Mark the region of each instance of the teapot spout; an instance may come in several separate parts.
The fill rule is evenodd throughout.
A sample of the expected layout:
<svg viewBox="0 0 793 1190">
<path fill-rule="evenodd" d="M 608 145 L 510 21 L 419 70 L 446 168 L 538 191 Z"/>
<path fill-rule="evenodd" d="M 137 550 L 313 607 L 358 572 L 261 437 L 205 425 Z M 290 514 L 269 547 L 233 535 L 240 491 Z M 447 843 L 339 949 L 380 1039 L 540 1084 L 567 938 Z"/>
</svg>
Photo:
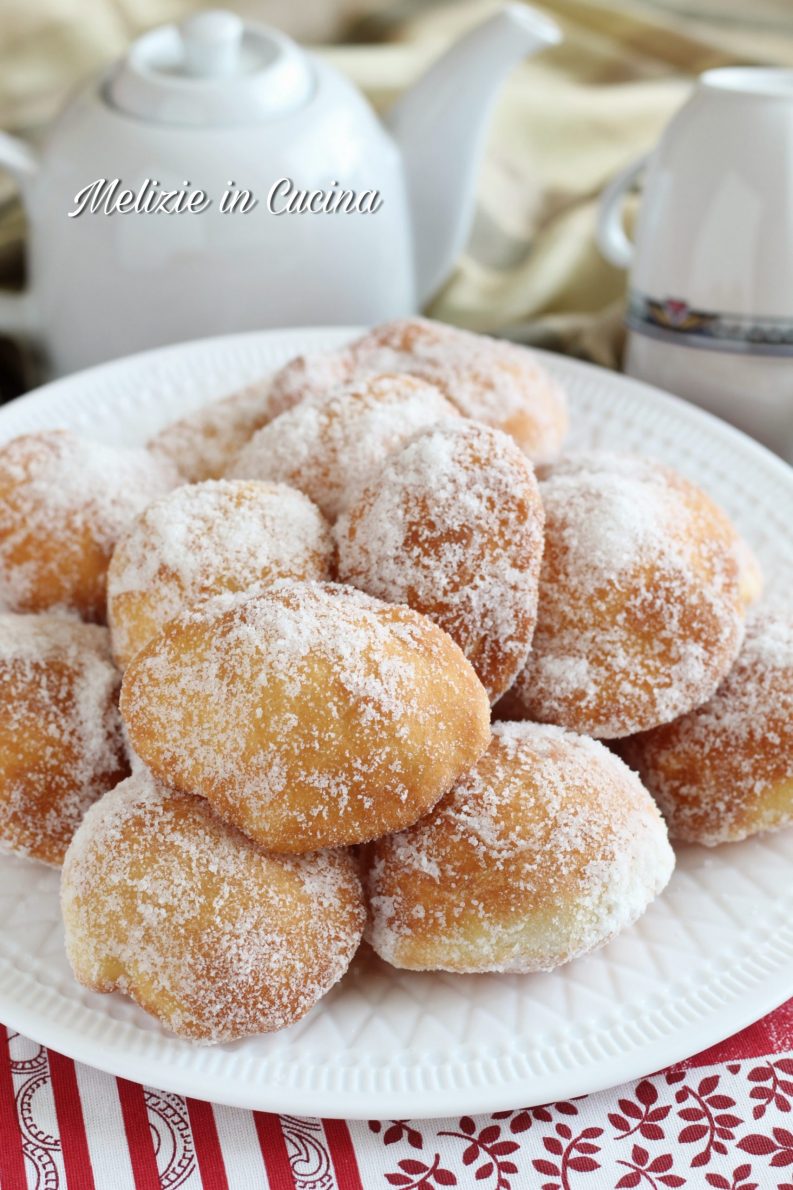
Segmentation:
<svg viewBox="0 0 793 1190">
<path fill-rule="evenodd" d="M 477 168 L 494 99 L 507 71 L 524 57 L 561 41 L 561 32 L 552 20 L 521 3 L 509 4 L 454 44 L 394 106 L 385 120 L 402 151 L 412 217 L 418 303 L 423 304 L 443 283 L 466 241 L 473 215 Z"/>
</svg>

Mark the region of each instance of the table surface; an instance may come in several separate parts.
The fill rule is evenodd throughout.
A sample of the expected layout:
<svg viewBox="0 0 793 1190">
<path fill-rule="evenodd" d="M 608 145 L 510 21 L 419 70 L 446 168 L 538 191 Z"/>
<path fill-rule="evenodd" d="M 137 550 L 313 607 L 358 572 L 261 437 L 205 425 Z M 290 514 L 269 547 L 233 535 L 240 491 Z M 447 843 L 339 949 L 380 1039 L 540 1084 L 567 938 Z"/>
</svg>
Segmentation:
<svg viewBox="0 0 793 1190">
<path fill-rule="evenodd" d="M 257 1187 L 279 1190 L 388 1190 L 438 1190 L 452 1186 L 499 1190 L 663 1190 L 678 1187 L 706 1190 L 793 1190 L 793 1000 L 736 1036 L 678 1066 L 609 1091 L 544 1107 L 441 1120 L 338 1121 L 275 1115 L 216 1106 L 114 1078 L 48 1050 L 10 1030 L 0 1029 L 0 1190 L 246 1190 Z"/>
</svg>

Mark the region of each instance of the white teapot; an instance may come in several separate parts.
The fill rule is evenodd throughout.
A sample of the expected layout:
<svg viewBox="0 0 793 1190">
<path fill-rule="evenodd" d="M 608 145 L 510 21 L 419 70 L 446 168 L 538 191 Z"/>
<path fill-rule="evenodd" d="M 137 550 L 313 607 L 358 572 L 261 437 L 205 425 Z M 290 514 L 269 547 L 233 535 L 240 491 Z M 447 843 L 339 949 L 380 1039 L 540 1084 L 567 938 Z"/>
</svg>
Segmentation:
<svg viewBox="0 0 793 1190">
<path fill-rule="evenodd" d="M 115 356 L 177 340 L 269 326 L 371 323 L 413 311 L 437 290 L 464 244 L 473 211 L 476 169 L 492 100 L 506 71 L 522 57 L 561 39 L 555 23 L 521 4 L 510 4 L 454 45 L 396 105 L 381 124 L 364 98 L 345 78 L 274 29 L 246 23 L 230 12 L 212 11 L 145 33 L 107 74 L 84 90 L 53 124 L 39 159 L 24 143 L 0 133 L 0 162 L 20 183 L 30 227 L 29 291 L 0 300 L 0 328 L 26 334 L 43 349 L 50 370 L 60 374 Z"/>
</svg>

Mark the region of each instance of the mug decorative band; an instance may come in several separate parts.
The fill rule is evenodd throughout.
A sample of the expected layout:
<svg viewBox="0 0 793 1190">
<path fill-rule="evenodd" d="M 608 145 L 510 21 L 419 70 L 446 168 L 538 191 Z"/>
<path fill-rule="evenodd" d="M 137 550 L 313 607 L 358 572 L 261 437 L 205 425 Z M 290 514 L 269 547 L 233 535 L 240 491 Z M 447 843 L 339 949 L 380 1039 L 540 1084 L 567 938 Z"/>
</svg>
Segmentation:
<svg viewBox="0 0 793 1190">
<path fill-rule="evenodd" d="M 670 297 L 656 298 L 634 289 L 630 289 L 625 323 L 631 330 L 678 345 L 749 354 L 779 356 L 793 356 L 793 311 L 790 318 L 747 316 L 707 310 L 691 305 L 683 299 Z"/>
</svg>

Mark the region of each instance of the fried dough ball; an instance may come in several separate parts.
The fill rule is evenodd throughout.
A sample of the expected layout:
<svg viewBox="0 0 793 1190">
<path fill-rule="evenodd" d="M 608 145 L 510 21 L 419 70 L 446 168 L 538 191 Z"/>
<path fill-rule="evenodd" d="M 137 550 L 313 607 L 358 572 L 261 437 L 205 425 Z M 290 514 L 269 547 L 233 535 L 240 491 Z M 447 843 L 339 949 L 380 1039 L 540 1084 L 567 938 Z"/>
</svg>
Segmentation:
<svg viewBox="0 0 793 1190">
<path fill-rule="evenodd" d="M 537 624 L 527 665 L 498 710 L 499 716 L 553 722 L 596 737 L 617 738 L 667 722 L 707 700 L 731 667 L 743 638 L 745 608 L 736 533 L 725 513 L 702 491 L 670 469 L 650 459 L 592 451 L 570 456 L 541 473 L 540 491 L 547 516 Z"/>
<path fill-rule="evenodd" d="M 550 969 L 597 948 L 638 919 L 669 881 L 675 862 L 660 813 L 636 776 L 603 745 L 553 726 L 524 723 L 495 723 L 490 749 L 425 818 L 409 829 L 382 839 L 367 848 L 365 885 L 370 909 L 367 937 L 376 952 L 393 966 L 413 970 L 437 969 L 455 972 L 526 972 Z"/>
<path fill-rule="evenodd" d="M 480 423 L 459 419 L 420 432 L 404 448 L 386 461 L 373 481 L 336 524 L 339 578 L 389 602 L 405 603 L 433 619 L 456 641 L 474 668 L 493 702 L 510 687 L 527 660 L 536 618 L 538 584 L 543 547 L 543 510 L 532 466 L 511 438 Z"/>
<path fill-rule="evenodd" d="M 340 350 L 295 358 L 273 376 L 273 399 L 293 404 L 307 396 L 378 373 L 406 372 L 436 386 L 459 412 L 509 433 L 535 463 L 555 459 L 567 432 L 568 420 L 565 397 L 559 385 L 529 349 L 504 340 L 498 340 L 427 319 L 414 317 L 381 324 Z"/>
<path fill-rule="evenodd" d="M 764 587 L 764 578 L 760 562 L 752 549 L 742 536 L 736 535 L 736 549 L 739 563 L 741 592 L 743 600 L 747 608 L 751 607 L 756 604 L 762 595 Z"/>
<path fill-rule="evenodd" d="M 250 597 L 220 597 L 174 620 L 132 660 L 125 674 L 121 705 L 131 744 L 142 760 L 170 787 L 206 796 L 220 815 L 271 850 L 297 853 L 316 848 L 368 840 L 418 820 L 485 749 L 489 739 L 489 705 L 475 673 L 453 641 L 430 621 L 407 608 L 387 605 L 344 586 L 283 581 Z"/>
<path fill-rule="evenodd" d="M 359 877 L 352 857 L 347 852 L 318 852 L 298 857 L 271 855 L 218 818 L 203 799 L 165 790 L 146 770 L 138 770 L 91 809 L 69 848 L 63 869 L 61 896 L 68 957 L 78 982 L 99 992 L 122 991 L 179 1036 L 201 1042 L 221 1042 L 282 1028 L 301 1018 L 344 974 L 360 942 L 365 916 Z"/>
<path fill-rule="evenodd" d="M 59 616 L 1 614 L 0 623 L 0 848 L 59 866 L 73 834 L 89 806 L 128 773 L 117 701 L 120 676 L 111 661 L 108 629 Z"/>
<path fill-rule="evenodd" d="M 209 481 L 179 488 L 149 506 L 135 521 L 116 546 L 108 573 L 108 614 L 115 657 L 122 668 L 172 618 L 198 600 L 226 591 L 241 591 L 279 578 L 328 579 L 334 548 L 327 524 L 318 509 L 300 492 L 283 484 L 238 481 Z"/>
<path fill-rule="evenodd" d="M 355 498 L 391 452 L 401 446 L 414 432 L 443 418 L 456 417 L 456 410 L 435 387 L 410 375 L 379 375 L 302 400 L 255 434 L 229 470 L 229 475 L 241 478 L 280 481 L 303 490 L 332 522 Z"/>
<path fill-rule="evenodd" d="M 148 445 L 151 452 L 173 464 L 187 481 L 196 482 L 223 477 L 228 467 L 253 434 L 287 407 L 283 402 L 272 400 L 270 378 L 266 377 L 226 397 L 207 404 L 166 426 L 151 439 Z"/>
<path fill-rule="evenodd" d="M 85 620 L 104 621 L 107 566 L 116 540 L 146 503 L 174 487 L 177 476 L 172 467 L 142 450 L 125 450 L 82 439 L 69 431 L 55 430 L 22 435 L 0 447 L 0 607 L 19 612 L 36 612 L 60 607 L 78 612 Z"/>
<path fill-rule="evenodd" d="M 738 659 L 709 702 L 666 725 L 620 742 L 620 754 L 639 774 L 661 808 L 673 838 L 713 846 L 793 824 L 793 620 L 789 613 L 768 610 L 756 613 L 749 622 L 744 643 Z"/>
</svg>

